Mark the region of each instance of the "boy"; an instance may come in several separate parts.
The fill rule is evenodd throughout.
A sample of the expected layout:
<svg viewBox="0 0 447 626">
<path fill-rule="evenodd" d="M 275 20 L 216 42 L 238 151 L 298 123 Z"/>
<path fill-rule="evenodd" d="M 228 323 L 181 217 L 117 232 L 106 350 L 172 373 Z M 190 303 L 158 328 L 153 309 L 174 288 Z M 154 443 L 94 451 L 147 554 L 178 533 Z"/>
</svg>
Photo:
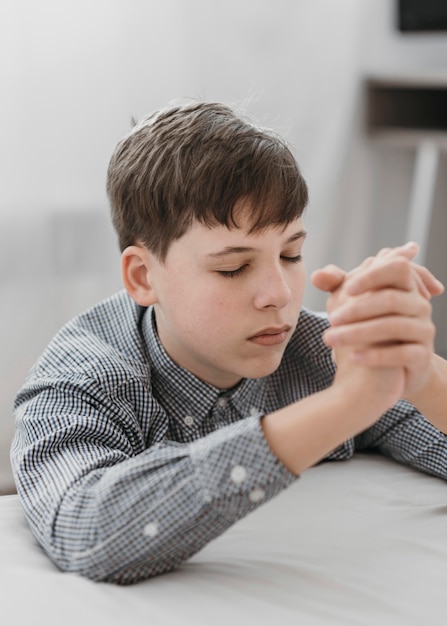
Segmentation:
<svg viewBox="0 0 447 626">
<path fill-rule="evenodd" d="M 50 557 L 62 570 L 75 571 L 96 580 L 130 583 L 173 569 L 238 520 L 284 489 L 304 470 L 323 459 L 347 459 L 357 450 L 371 448 L 437 476 L 447 478 L 447 363 L 433 354 L 433 331 L 429 299 L 443 288 L 428 271 L 414 264 L 415 245 L 384 251 L 347 275 L 333 266 L 314 274 L 314 284 L 329 292 L 328 320 L 301 308 L 305 278 L 302 251 L 305 234 L 302 218 L 308 191 L 291 151 L 277 136 L 242 119 L 220 104 L 199 103 L 163 110 L 144 119 L 118 144 L 108 169 L 108 192 L 121 249 L 124 290 L 73 320 L 58 333 L 30 373 L 16 400 L 17 429 L 11 455 L 15 478 L 33 533 Z"/>
</svg>

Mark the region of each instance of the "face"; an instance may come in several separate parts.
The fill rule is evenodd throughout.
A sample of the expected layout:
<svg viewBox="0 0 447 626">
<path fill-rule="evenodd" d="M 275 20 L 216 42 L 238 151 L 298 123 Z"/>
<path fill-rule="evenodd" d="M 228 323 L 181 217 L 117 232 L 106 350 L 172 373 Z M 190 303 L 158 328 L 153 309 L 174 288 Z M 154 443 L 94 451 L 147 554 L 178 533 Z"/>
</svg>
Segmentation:
<svg viewBox="0 0 447 626">
<path fill-rule="evenodd" d="M 225 226 L 209 227 L 196 223 L 179 239 L 173 242 L 163 263 L 151 257 L 150 281 L 155 295 L 155 311 L 159 337 L 166 351 L 175 362 L 206 382 L 218 388 L 231 388 L 243 378 L 258 378 L 272 373 L 279 365 L 285 349 L 297 323 L 305 285 L 305 270 L 301 255 L 305 234 L 302 222 L 298 219 L 285 227 L 272 227 L 258 233 L 247 234 L 248 226 L 242 219 L 239 228 L 229 229 Z"/>
</svg>

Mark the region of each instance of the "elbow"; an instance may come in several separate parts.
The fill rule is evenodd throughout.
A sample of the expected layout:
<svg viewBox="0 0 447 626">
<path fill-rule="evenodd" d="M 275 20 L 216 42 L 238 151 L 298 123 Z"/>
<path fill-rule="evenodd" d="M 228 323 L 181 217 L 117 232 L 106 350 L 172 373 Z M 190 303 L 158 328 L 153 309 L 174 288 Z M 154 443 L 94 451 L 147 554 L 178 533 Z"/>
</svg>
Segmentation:
<svg viewBox="0 0 447 626">
<path fill-rule="evenodd" d="M 113 534 L 105 538 L 97 538 L 94 544 L 86 540 L 78 540 L 75 545 L 68 538 L 71 534 L 67 531 L 64 536 L 55 540 L 54 534 L 51 542 L 41 541 L 41 545 L 51 560 L 61 571 L 79 575 L 95 582 L 110 583 L 121 585 L 130 585 L 159 575 L 174 570 L 191 556 L 194 551 L 184 547 L 173 554 L 171 542 L 164 541 L 152 546 L 142 545 L 133 537 L 123 533 Z"/>
</svg>

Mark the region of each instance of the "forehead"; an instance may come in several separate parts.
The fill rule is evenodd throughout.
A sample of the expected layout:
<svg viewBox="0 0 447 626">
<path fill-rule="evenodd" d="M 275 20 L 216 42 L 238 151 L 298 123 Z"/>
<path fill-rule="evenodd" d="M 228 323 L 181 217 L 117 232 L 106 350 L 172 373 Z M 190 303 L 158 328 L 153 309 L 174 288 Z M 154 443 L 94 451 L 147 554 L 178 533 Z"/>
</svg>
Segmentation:
<svg viewBox="0 0 447 626">
<path fill-rule="evenodd" d="M 302 218 L 298 218 L 285 225 L 272 225 L 251 233 L 252 224 L 240 220 L 237 227 L 228 227 L 223 225 L 209 226 L 195 221 L 182 237 L 172 243 L 167 256 L 186 255 L 212 260 L 224 256 L 230 252 L 258 251 L 273 246 L 281 246 L 304 239 L 305 233 Z"/>
</svg>

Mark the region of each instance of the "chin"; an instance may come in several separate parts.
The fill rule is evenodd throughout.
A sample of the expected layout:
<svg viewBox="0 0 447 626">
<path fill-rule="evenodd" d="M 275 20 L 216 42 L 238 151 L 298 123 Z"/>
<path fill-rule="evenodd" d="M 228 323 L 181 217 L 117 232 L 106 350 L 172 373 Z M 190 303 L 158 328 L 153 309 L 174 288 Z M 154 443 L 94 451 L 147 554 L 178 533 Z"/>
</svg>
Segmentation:
<svg viewBox="0 0 447 626">
<path fill-rule="evenodd" d="M 268 363 L 258 364 L 252 368 L 249 373 L 244 376 L 246 378 L 250 378 L 254 379 L 263 378 L 272 374 L 277 370 L 281 363 L 282 357 L 277 359 L 272 360 Z"/>
</svg>

